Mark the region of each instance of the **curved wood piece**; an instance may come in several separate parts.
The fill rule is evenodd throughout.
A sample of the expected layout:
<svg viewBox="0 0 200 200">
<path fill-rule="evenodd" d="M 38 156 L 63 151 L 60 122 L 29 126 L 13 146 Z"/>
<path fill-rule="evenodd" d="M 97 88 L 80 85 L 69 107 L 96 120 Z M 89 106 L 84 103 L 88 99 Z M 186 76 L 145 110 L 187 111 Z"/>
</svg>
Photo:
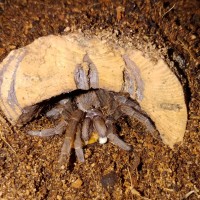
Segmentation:
<svg viewBox="0 0 200 200">
<path fill-rule="evenodd" d="M 175 144 L 183 140 L 187 119 L 187 113 L 182 86 L 175 75 L 171 71 L 165 62 L 161 59 L 154 63 L 140 51 L 136 50 L 124 49 L 118 48 L 96 38 L 89 39 L 85 38 L 80 34 L 70 34 L 66 36 L 48 36 L 39 38 L 29 45 L 20 49 L 11 51 L 0 65 L 0 104 L 1 108 L 8 119 L 13 125 L 19 125 L 27 122 L 35 115 L 39 112 L 39 108 L 38 103 L 57 95 L 70 92 L 77 89 L 82 89 L 87 90 L 91 88 L 100 88 L 112 91 L 129 93 L 132 99 L 136 99 L 142 108 L 150 117 L 154 122 L 161 135 L 163 142 L 172 148 Z"/>
</svg>

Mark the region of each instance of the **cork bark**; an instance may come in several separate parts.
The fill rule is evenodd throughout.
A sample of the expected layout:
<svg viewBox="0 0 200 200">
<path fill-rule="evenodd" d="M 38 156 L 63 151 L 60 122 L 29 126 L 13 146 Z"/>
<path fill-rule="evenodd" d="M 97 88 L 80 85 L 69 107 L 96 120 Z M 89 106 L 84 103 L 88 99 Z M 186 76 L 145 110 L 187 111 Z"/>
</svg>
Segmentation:
<svg viewBox="0 0 200 200">
<path fill-rule="evenodd" d="M 0 104 L 1 108 L 8 119 L 13 125 L 21 124 L 30 120 L 34 115 L 38 113 L 40 108 L 37 104 L 56 95 L 64 93 L 68 93 L 77 89 L 87 90 L 91 88 L 101 88 L 111 91 L 129 93 L 132 99 L 136 99 L 142 108 L 154 122 L 161 135 L 163 142 L 171 147 L 175 144 L 183 140 L 187 119 L 187 113 L 182 86 L 177 78 L 171 71 L 163 59 L 159 59 L 154 63 L 150 57 L 144 56 L 141 51 L 130 49 L 122 49 L 96 38 L 89 39 L 85 38 L 80 34 L 70 34 L 66 36 L 52 36 L 42 37 L 36 40 L 32 44 L 20 49 L 11 51 L 0 65 Z"/>
</svg>

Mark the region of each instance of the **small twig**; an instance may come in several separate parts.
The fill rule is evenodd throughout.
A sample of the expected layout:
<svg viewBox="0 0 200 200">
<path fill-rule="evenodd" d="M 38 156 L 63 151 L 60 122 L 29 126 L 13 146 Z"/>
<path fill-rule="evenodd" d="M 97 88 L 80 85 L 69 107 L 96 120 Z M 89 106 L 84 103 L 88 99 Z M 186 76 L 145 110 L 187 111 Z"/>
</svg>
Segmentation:
<svg viewBox="0 0 200 200">
<path fill-rule="evenodd" d="M 12 151 L 13 152 L 16 154 L 16 152 L 13 148 L 6 140 L 2 131 L 1 129 L 0 131 L 0 139 L 2 139 L 2 140 Z M 8 125 L 6 120 L 0 115 L 0 121 L 3 125 L 4 123 L 4 127 L 5 125 L 8 129 L 9 127 L 9 125 Z"/>
<path fill-rule="evenodd" d="M 130 179 L 131 187 L 130 185 L 131 190 L 130 188 L 131 192 L 132 196 L 131 195 L 132 200 L 134 199 L 133 196 L 133 194 L 137 196 L 142 197 L 140 198 L 146 200 L 150 200 L 150 199 L 143 196 L 141 196 L 141 195 L 133 186 L 133 184 L 130 171 L 129 168 L 127 168 Z"/>
<path fill-rule="evenodd" d="M 133 187 L 133 185 L 131 175 L 129 168 L 130 167 L 127 168 L 130 180 L 131 186 L 131 190 Z M 132 200 L 133 200 L 133 195 L 131 191 L 131 196 Z"/>
<path fill-rule="evenodd" d="M 186 199 L 194 193 L 195 195 L 196 193 L 198 200 L 200 197 L 200 195 L 197 194 L 196 191 L 193 190 L 189 192 L 184 196 L 183 200 L 184 199 Z"/>
<path fill-rule="evenodd" d="M 168 13 L 174 8 L 176 4 L 174 4 L 170 9 L 163 14 L 162 18 L 162 20 L 164 16 Z"/>
<path fill-rule="evenodd" d="M 10 144 L 8 143 L 3 135 L 3 134 L 0 130 L 0 137 L 5 144 L 16 154 L 16 152 Z"/>
<path fill-rule="evenodd" d="M 197 197 L 197 199 L 200 199 L 200 197 L 199 190 L 195 187 L 197 186 L 194 186 L 194 190 L 192 190 L 186 194 L 185 195 L 183 198 L 184 199 L 186 199 L 194 193 Z"/>
</svg>

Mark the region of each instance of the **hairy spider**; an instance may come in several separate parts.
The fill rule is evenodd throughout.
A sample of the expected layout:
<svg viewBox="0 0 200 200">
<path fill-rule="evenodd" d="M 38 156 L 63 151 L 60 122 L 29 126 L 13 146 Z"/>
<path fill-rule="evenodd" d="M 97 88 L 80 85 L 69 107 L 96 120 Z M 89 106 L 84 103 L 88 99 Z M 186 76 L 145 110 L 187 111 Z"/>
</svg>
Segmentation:
<svg viewBox="0 0 200 200">
<path fill-rule="evenodd" d="M 123 94 L 108 91 L 101 89 L 94 90 L 82 91 L 82 93 L 76 96 L 60 100 L 53 108 L 46 113 L 46 116 L 52 118 L 56 120 L 59 119 L 59 123 L 53 128 L 46 129 L 38 131 L 39 130 L 32 130 L 28 132 L 30 135 L 39 136 L 50 136 L 58 134 L 65 132 L 65 137 L 63 145 L 61 151 L 59 162 L 63 162 L 65 160 L 69 158 L 71 150 L 74 147 L 77 158 L 79 162 L 84 162 L 83 143 L 87 144 L 90 138 L 93 131 L 97 132 L 99 136 L 99 143 L 103 144 L 107 142 L 107 139 L 114 144 L 127 151 L 131 150 L 131 146 L 122 140 L 117 136 L 115 125 L 116 121 L 122 116 L 126 115 L 135 118 L 146 126 L 147 130 L 153 133 L 156 131 L 155 126 L 145 113 L 143 112 L 138 104 L 127 96 Z"/>
</svg>

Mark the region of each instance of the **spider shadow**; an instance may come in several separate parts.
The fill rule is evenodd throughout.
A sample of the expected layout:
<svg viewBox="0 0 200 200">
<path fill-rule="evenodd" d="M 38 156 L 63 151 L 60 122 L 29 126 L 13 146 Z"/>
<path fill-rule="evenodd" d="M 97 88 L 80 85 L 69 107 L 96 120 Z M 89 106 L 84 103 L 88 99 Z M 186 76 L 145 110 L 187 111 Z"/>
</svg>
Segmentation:
<svg viewBox="0 0 200 200">
<path fill-rule="evenodd" d="M 77 160 L 75 153 L 75 149 L 71 149 L 71 153 L 68 161 L 67 169 L 71 172 L 74 170 L 75 164 Z"/>
</svg>

